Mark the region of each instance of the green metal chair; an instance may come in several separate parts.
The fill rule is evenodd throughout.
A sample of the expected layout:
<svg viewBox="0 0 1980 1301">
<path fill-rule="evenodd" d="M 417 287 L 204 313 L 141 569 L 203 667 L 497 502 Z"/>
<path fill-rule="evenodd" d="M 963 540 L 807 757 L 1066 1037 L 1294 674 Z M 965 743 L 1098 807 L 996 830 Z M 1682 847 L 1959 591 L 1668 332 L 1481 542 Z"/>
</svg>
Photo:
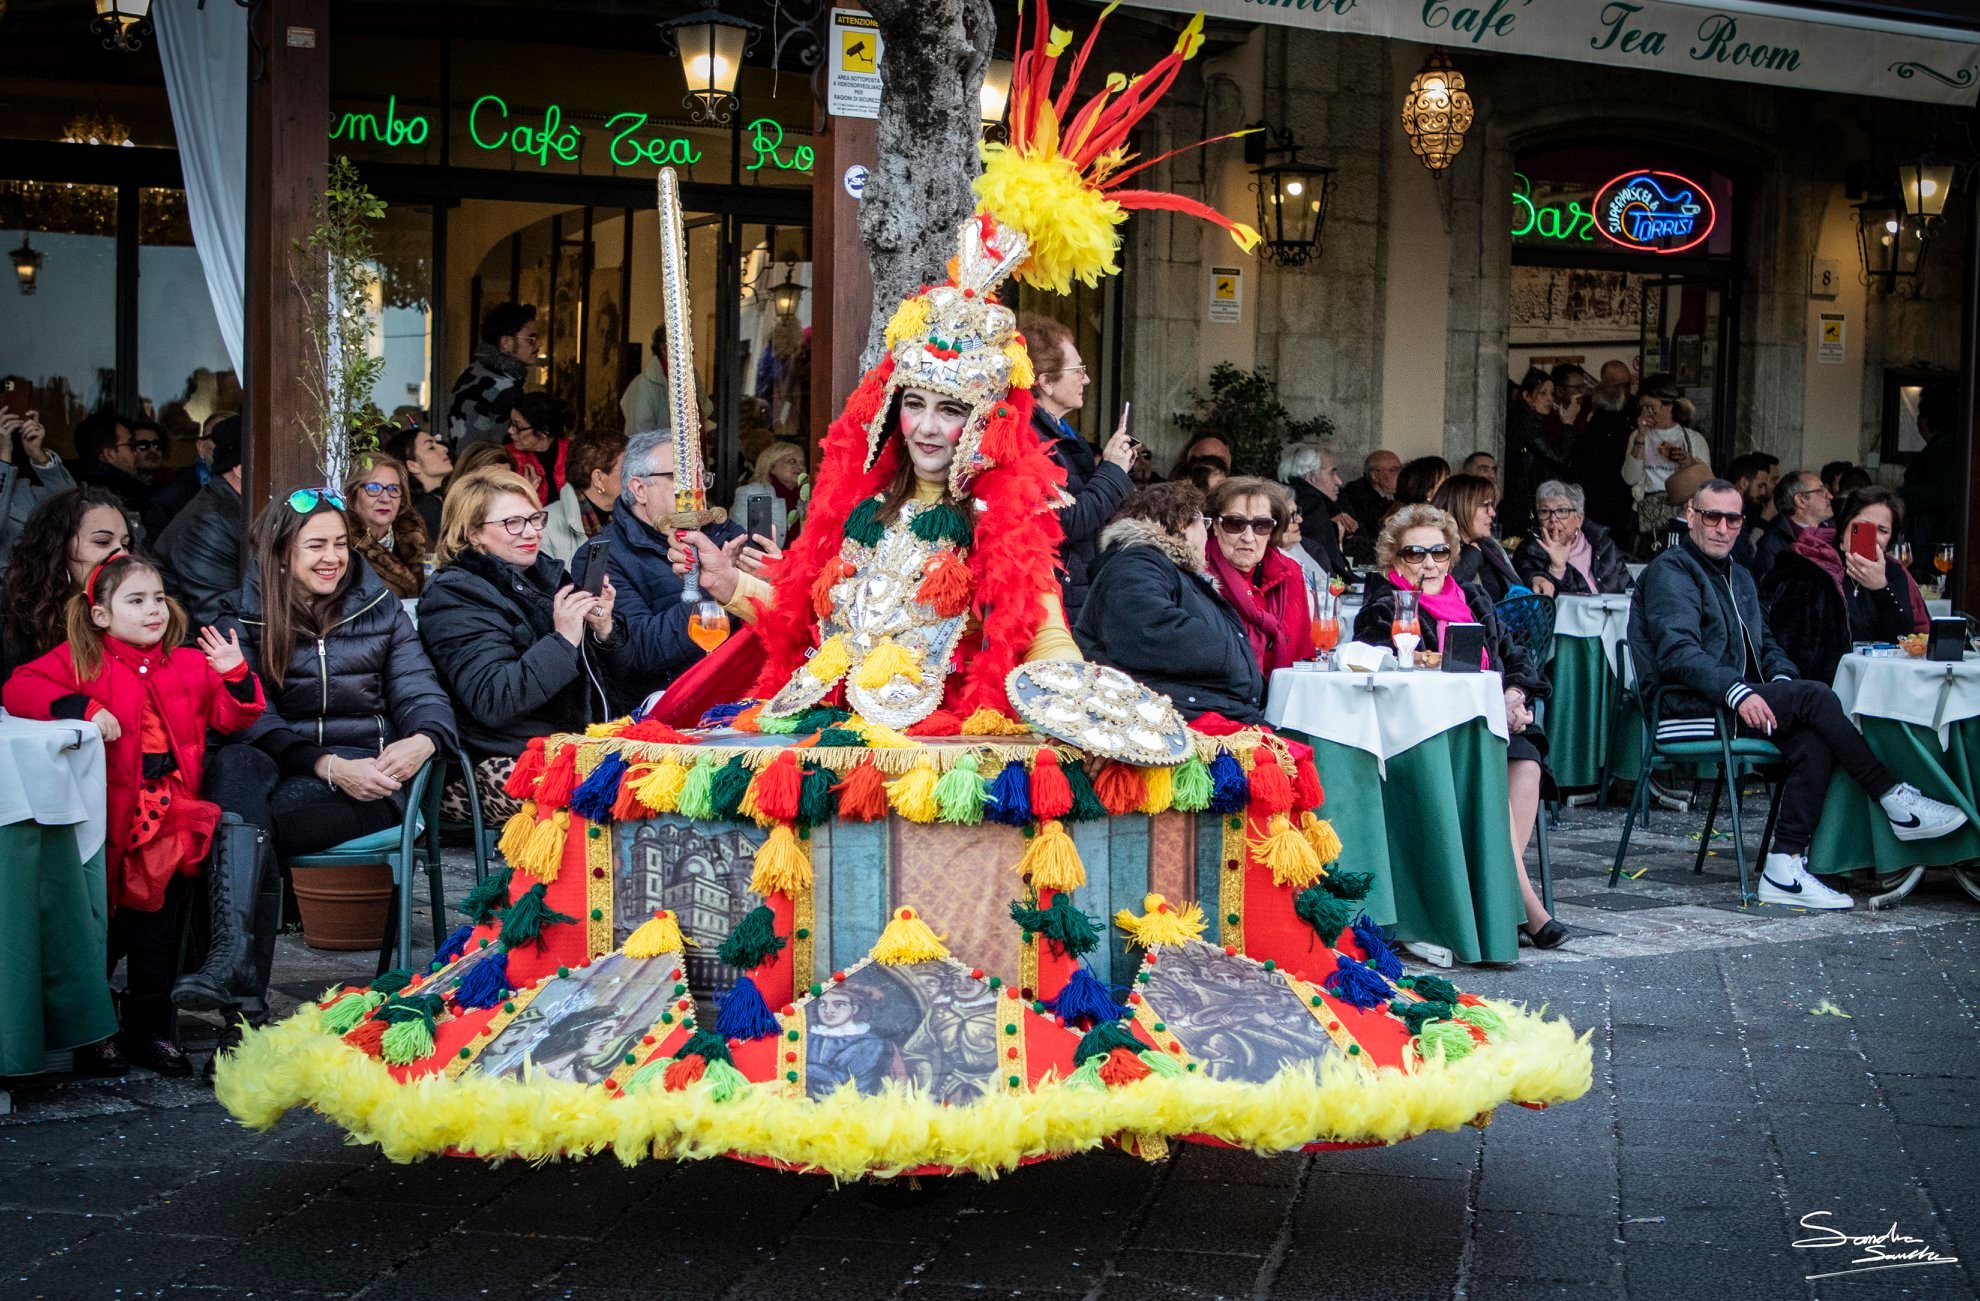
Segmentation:
<svg viewBox="0 0 1980 1301">
<path fill-rule="evenodd" d="M 1553 656 L 1556 604 L 1553 597 L 1535 594 L 1507 597 L 1496 606 L 1494 612 L 1507 634 L 1520 646 L 1532 668 L 1546 676 Z M 1554 906 L 1550 830 L 1560 825 L 1559 801 L 1550 799 L 1544 801 L 1536 817 L 1535 837 L 1543 905 L 1551 915 Z M 1545 729 L 1546 700 L 1532 701 L 1536 726 Z"/>
<path fill-rule="evenodd" d="M 396 952 L 407 965 L 412 965 L 412 891 L 415 875 L 423 858 L 436 929 L 445 915 L 445 900 L 438 832 L 441 783 L 434 778 L 444 759 L 437 755 L 421 767 L 408 788 L 406 811 L 400 825 L 347 841 L 322 851 L 283 859 L 290 870 L 384 864 L 392 869 L 393 897 L 379 954 L 378 973 L 389 970 Z"/>
<path fill-rule="evenodd" d="M 488 826 L 484 818 L 479 790 L 471 761 L 463 749 L 457 745 L 437 757 L 449 769 L 458 771 L 464 783 L 469 812 L 469 823 L 446 822 L 437 817 L 429 821 L 427 834 L 430 852 L 439 853 L 439 837 L 442 831 L 469 836 L 477 884 L 486 877 L 489 865 L 495 856 L 500 829 Z M 447 773 L 444 769 L 436 778 L 436 789 L 444 795 Z"/>
<path fill-rule="evenodd" d="M 1651 780 L 1656 771 L 1717 764 L 1720 772 L 1693 869 L 1700 873 L 1709 848 L 1721 792 L 1729 782 L 1733 795 L 1731 802 L 1732 843 L 1744 903 L 1755 899 L 1744 847 L 1742 801 L 1745 778 L 1757 775 L 1766 781 L 1766 770 L 1779 768 L 1785 757 L 1772 741 L 1736 735 L 1733 712 L 1721 704 L 1714 709 L 1717 726 L 1714 738 L 1691 741 L 1659 741 L 1657 731 L 1666 699 L 1676 697 L 1699 698 L 1687 688 L 1670 684 L 1657 688 L 1646 703 L 1637 683 L 1628 645 L 1620 647 L 1623 691 L 1639 707 L 1641 755 L 1640 769 L 1608 883 L 1613 889 L 1620 877 L 1637 817 L 1647 815 Z M 1762 862 L 1771 840 L 1779 808 L 1780 783 L 1774 782 L 1760 848 Z"/>
</svg>

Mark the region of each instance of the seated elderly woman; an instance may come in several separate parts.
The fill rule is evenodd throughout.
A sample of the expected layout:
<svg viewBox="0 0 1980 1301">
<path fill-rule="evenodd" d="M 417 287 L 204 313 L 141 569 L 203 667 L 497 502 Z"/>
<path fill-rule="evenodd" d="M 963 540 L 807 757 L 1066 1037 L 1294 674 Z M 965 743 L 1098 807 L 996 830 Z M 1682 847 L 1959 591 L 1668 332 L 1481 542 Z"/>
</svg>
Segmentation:
<svg viewBox="0 0 1980 1301">
<path fill-rule="evenodd" d="M 1769 630 L 1806 680 L 1832 681 L 1842 658 L 1857 641 L 1888 641 L 1929 629 L 1929 617 L 1922 595 L 1906 570 L 1887 555 L 1890 539 L 1903 522 L 1903 503 L 1892 489 L 1872 486 L 1852 491 L 1838 503 L 1833 526 L 1809 528 L 1778 558 L 1759 585 Z M 1868 532 L 1875 555 L 1858 555 L 1849 545 L 1853 524 Z"/>
<path fill-rule="evenodd" d="M 1206 573 L 1207 538 L 1203 496 L 1191 483 L 1177 481 L 1137 490 L 1102 536 L 1102 549 L 1092 571 L 1093 581 L 1073 633 L 1086 657 L 1123 670 L 1154 690 L 1168 695 L 1186 719 L 1213 712 L 1246 724 L 1261 724 L 1266 678 L 1241 616 Z"/>
<path fill-rule="evenodd" d="M 1208 496 L 1206 511 L 1215 542 L 1206 549 L 1206 571 L 1242 621 L 1260 667 L 1267 680 L 1274 671 L 1315 655 L 1304 575 L 1297 563 L 1281 551 L 1292 516 L 1290 496 L 1281 486 L 1262 478 L 1243 476 L 1224 479 Z"/>
<path fill-rule="evenodd" d="M 1577 485 L 1549 479 L 1535 493 L 1535 527 L 1513 555 L 1513 563 L 1525 584 L 1542 595 L 1593 595 L 1625 592 L 1630 582 L 1627 567 L 1607 528 L 1586 519 L 1584 490 Z"/>
<path fill-rule="evenodd" d="M 1479 584 L 1463 584 L 1451 576 L 1451 565 L 1459 549 L 1459 529 L 1449 514 L 1430 505 L 1408 505 L 1389 514 L 1376 543 L 1379 571 L 1367 576 L 1365 602 L 1355 621 L 1354 640 L 1389 647 L 1397 594 L 1418 593 L 1418 618 L 1425 648 L 1441 648 L 1443 627 L 1454 622 L 1480 623 L 1484 631 L 1485 668 L 1502 675 L 1508 732 L 1508 779 L 1514 859 L 1518 866 L 1526 919 L 1521 929 L 1538 948 L 1556 948 L 1567 938 L 1567 929 L 1549 915 L 1525 870 L 1523 855 L 1534 828 L 1546 773 L 1544 768 L 1546 739 L 1535 723 L 1531 702 L 1547 693 L 1546 680 L 1531 668 L 1523 651 L 1496 619 L 1490 598 Z"/>
<path fill-rule="evenodd" d="M 1480 475 L 1460 474 L 1447 479 L 1434 496 L 1432 504 L 1453 517 L 1463 543 L 1451 571 L 1461 585 L 1476 581 L 1496 605 L 1516 590 L 1527 591 L 1525 582 L 1493 532 L 1497 516 L 1498 487 L 1492 479 Z"/>
</svg>

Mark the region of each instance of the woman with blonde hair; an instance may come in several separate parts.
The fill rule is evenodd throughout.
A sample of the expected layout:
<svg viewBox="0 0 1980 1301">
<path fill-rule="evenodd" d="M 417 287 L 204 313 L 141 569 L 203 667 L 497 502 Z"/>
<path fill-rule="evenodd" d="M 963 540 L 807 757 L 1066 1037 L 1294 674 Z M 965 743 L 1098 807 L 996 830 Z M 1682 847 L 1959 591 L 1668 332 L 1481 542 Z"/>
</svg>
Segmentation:
<svg viewBox="0 0 1980 1301">
<path fill-rule="evenodd" d="M 804 448 L 790 442 L 772 441 L 756 458 L 751 478 L 737 489 L 729 517 L 734 524 L 747 527 L 747 504 L 751 499 L 768 498 L 772 503 L 771 517 L 777 534 L 770 539 L 781 546 L 796 535 L 804 502 L 803 488 L 807 470 Z"/>
<path fill-rule="evenodd" d="M 400 599 L 417 599 L 424 584 L 429 542 L 426 527 L 412 501 L 411 478 L 403 462 L 381 452 L 358 453 L 344 480 L 345 509 L 350 529 L 351 547 Z"/>
<path fill-rule="evenodd" d="M 1523 855 L 1532 835 L 1544 786 L 1551 780 L 1545 769 L 1545 736 L 1535 724 L 1531 702 L 1547 694 L 1546 679 L 1530 666 L 1523 651 L 1497 620 L 1490 597 L 1479 584 L 1456 581 L 1451 571 L 1461 545 L 1458 525 L 1447 512 L 1426 504 L 1401 505 L 1386 518 L 1376 544 L 1378 569 L 1367 576 L 1365 602 L 1355 621 L 1354 639 L 1387 648 L 1400 593 L 1415 593 L 1423 648 L 1441 651 L 1443 628 L 1452 623 L 1477 623 L 1484 629 L 1484 668 L 1502 675 L 1508 742 L 1507 758 L 1513 850 L 1526 916 L 1522 931 L 1538 948 L 1557 948 L 1567 937 L 1566 929 L 1549 915 L 1525 870 Z"/>
</svg>

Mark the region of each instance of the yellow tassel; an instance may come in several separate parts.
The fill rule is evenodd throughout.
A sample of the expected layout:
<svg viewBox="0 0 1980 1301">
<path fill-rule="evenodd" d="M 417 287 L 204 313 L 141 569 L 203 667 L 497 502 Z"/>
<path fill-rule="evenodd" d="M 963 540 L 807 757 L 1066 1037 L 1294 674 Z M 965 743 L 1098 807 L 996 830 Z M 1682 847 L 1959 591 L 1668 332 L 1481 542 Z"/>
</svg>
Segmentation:
<svg viewBox="0 0 1980 1301">
<path fill-rule="evenodd" d="M 1152 815 L 1168 811 L 1172 806 L 1174 769 L 1169 767 L 1159 767 L 1144 770 L 1147 794 L 1141 806 L 1141 812 Z"/>
<path fill-rule="evenodd" d="M 805 670 L 819 682 L 827 684 L 834 683 L 847 672 L 850 666 L 850 658 L 842 637 L 836 634 L 826 640 L 806 663 Z"/>
<path fill-rule="evenodd" d="M 512 866 L 517 865 L 525 854 L 528 843 L 537 821 L 537 809 L 533 800 L 525 800 L 518 811 L 505 824 L 497 845 L 498 853 Z"/>
<path fill-rule="evenodd" d="M 1035 374 L 1026 348 L 1014 342 L 1004 348 L 1004 354 L 1011 364 L 1009 387 L 1014 390 L 1030 388 L 1035 381 Z"/>
<path fill-rule="evenodd" d="M 1327 874 L 1313 845 L 1292 827 L 1290 820 L 1285 814 L 1274 814 L 1269 825 L 1269 833 L 1265 839 L 1247 838 L 1247 847 L 1252 857 L 1271 867 L 1275 886 L 1303 889 L 1314 884 Z"/>
<path fill-rule="evenodd" d="M 873 960 L 886 965 L 910 965 L 916 963 L 944 959 L 950 956 L 942 941 L 946 936 L 937 936 L 927 924 L 918 917 L 913 908 L 903 907 L 895 910 L 895 914 L 870 952 Z"/>
<path fill-rule="evenodd" d="M 880 724 L 869 721 L 857 714 L 841 725 L 847 730 L 851 730 L 865 741 L 868 747 L 874 749 L 919 748 L 921 743 L 899 732 Z"/>
<path fill-rule="evenodd" d="M 886 784 L 890 803 L 897 813 L 915 823 L 931 823 L 937 819 L 939 810 L 935 795 L 938 778 L 931 760 L 925 755 L 905 774 Z"/>
<path fill-rule="evenodd" d="M 1309 811 L 1301 814 L 1301 833 L 1312 848 L 1323 867 L 1336 861 L 1345 849 L 1330 821 L 1318 817 Z"/>
<path fill-rule="evenodd" d="M 867 690 L 877 690 L 885 686 L 897 676 L 904 677 L 910 682 L 919 685 L 924 680 L 915 653 L 890 639 L 883 639 L 860 663 L 856 677 L 857 685 Z"/>
<path fill-rule="evenodd" d="M 928 302 L 924 294 L 904 299 L 896 310 L 887 327 L 884 336 L 884 345 L 890 352 L 904 339 L 925 337 L 927 329 Z"/>
<path fill-rule="evenodd" d="M 564 846 L 568 835 L 571 816 L 567 810 L 560 809 L 535 826 L 519 859 L 511 860 L 516 869 L 545 883 L 554 882 L 560 873 Z"/>
<path fill-rule="evenodd" d="M 776 894 L 794 897 L 810 889 L 814 880 L 811 858 L 797 840 L 789 825 L 780 823 L 774 827 L 756 854 L 749 888 L 751 892 L 764 897 Z"/>
<path fill-rule="evenodd" d="M 684 951 L 685 946 L 693 942 L 685 937 L 673 912 L 666 909 L 658 909 L 652 918 L 639 926 L 624 942 L 621 951 L 625 957 L 645 959 Z"/>
<path fill-rule="evenodd" d="M 1115 914 L 1115 925 L 1128 934 L 1136 946 L 1146 949 L 1161 946 L 1176 947 L 1202 936 L 1207 924 L 1200 906 L 1192 901 L 1179 911 L 1160 894 L 1150 893 L 1144 899 L 1145 914 L 1138 917 L 1125 908 Z"/>
<path fill-rule="evenodd" d="M 1027 735 L 1030 730 L 1025 725 L 990 707 L 984 706 L 974 711 L 961 725 L 961 733 L 965 735 L 989 735 L 1008 736 Z"/>
<path fill-rule="evenodd" d="M 1020 874 L 1028 876 L 1033 887 L 1067 892 L 1084 887 L 1087 876 L 1074 844 L 1058 820 L 1049 820 L 1039 825 L 1016 868 Z"/>
<path fill-rule="evenodd" d="M 635 796 L 648 808 L 657 813 L 671 813 L 677 810 L 679 797 L 687 777 L 686 767 L 669 757 L 656 765 L 635 787 Z"/>
<path fill-rule="evenodd" d="M 587 725 L 585 734 L 592 738 L 609 738 L 615 736 L 631 724 L 631 719 L 629 715 L 606 722 Z"/>
</svg>

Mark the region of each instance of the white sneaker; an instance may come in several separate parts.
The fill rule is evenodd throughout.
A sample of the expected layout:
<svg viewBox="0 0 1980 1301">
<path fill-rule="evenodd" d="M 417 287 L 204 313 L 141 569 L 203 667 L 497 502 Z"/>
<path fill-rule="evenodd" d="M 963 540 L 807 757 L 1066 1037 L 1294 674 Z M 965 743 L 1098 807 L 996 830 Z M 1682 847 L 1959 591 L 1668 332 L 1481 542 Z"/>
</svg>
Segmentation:
<svg viewBox="0 0 1980 1301">
<path fill-rule="evenodd" d="M 1880 803 L 1891 822 L 1894 835 L 1901 841 L 1929 840 L 1944 836 L 1967 823 L 1966 815 L 1956 807 L 1924 796 L 1910 784 L 1900 784 L 1881 798 Z"/>
<path fill-rule="evenodd" d="M 1848 910 L 1853 908 L 1853 900 L 1848 894 L 1830 888 L 1808 871 L 1806 856 L 1771 853 L 1766 856 L 1757 893 L 1758 899 L 1762 903 L 1822 910 Z"/>
</svg>

